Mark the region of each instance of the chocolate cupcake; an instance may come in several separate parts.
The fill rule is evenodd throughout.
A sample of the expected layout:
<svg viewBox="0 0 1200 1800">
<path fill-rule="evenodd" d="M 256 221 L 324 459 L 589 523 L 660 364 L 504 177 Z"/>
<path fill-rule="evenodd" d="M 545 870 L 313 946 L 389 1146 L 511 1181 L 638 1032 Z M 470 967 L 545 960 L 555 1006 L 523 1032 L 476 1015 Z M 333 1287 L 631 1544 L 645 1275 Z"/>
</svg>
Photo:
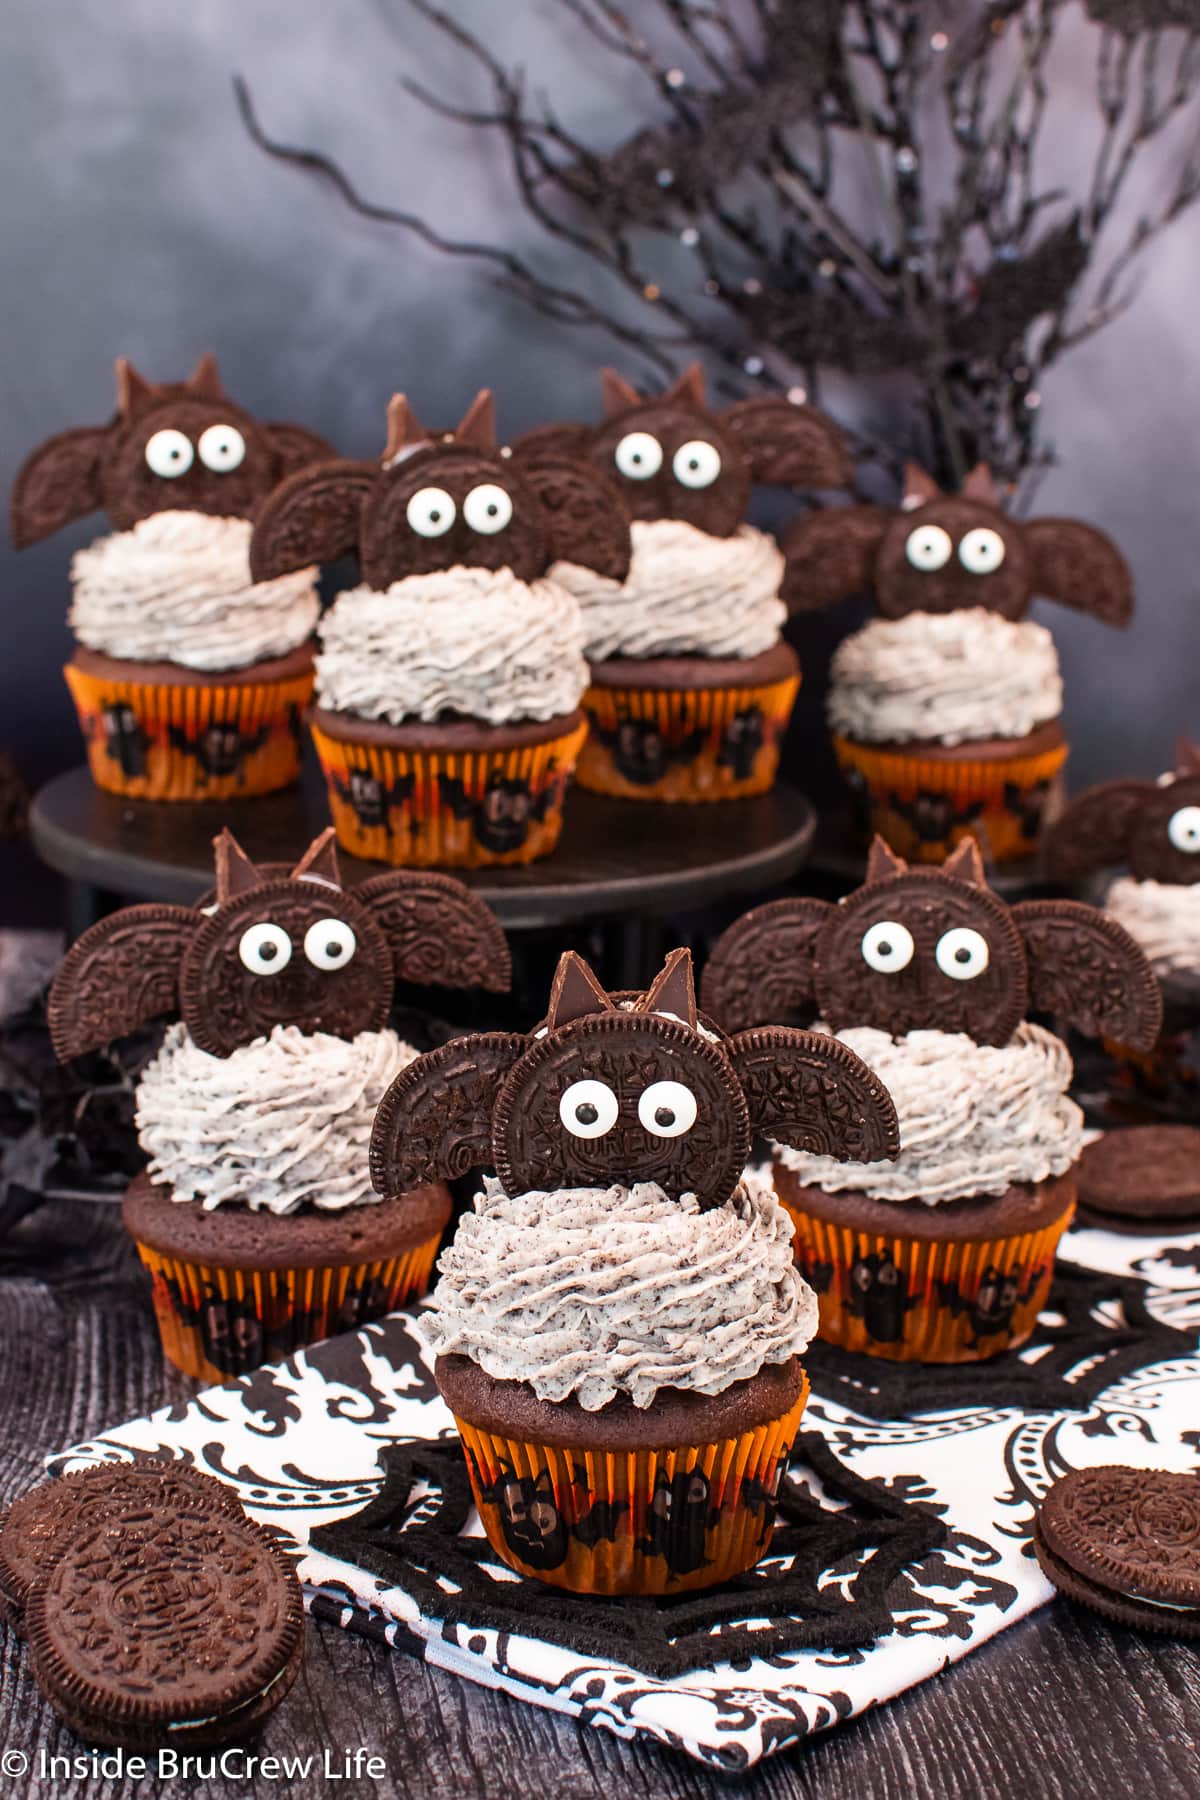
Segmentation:
<svg viewBox="0 0 1200 1800">
<path fill-rule="evenodd" d="M 304 560 L 325 561 L 356 550 L 363 583 L 339 596 L 321 626 L 312 729 L 340 842 L 358 855 L 395 863 L 458 866 L 529 862 L 551 851 L 560 833 L 564 792 L 586 729 L 580 703 L 586 684 L 580 613 L 573 595 L 547 571 L 564 555 L 619 578 L 629 565 L 629 531 L 615 488 L 587 465 L 562 456 L 522 458 L 496 446 L 492 396 L 484 390 L 454 433 L 430 434 L 419 424 L 403 396 L 393 397 L 383 464 L 327 464 L 283 484 L 255 528 L 251 562 L 260 579 L 278 578 Z"/>
<path fill-rule="evenodd" d="M 757 1561 L 771 1538 L 774 1496 L 808 1392 L 799 1359 L 816 1325 L 816 1301 L 791 1258 L 791 1224 L 769 1184 L 743 1173 L 754 1128 L 834 1154 L 885 1156 L 895 1149 L 895 1116 L 883 1087 L 846 1048 L 810 1033 L 777 1029 L 723 1039 L 697 1018 L 688 951 L 675 951 L 646 994 L 609 997 L 573 952 L 560 959 L 546 1020 L 529 1035 L 491 1034 L 450 1043 L 400 1074 L 378 1115 L 370 1160 L 380 1192 L 485 1164 L 494 1168 L 442 1260 L 431 1313 L 423 1321 L 438 1384 L 461 1432 L 478 1509 L 493 1550 L 517 1571 L 581 1593 L 673 1593 L 731 1578 Z"/>
<path fill-rule="evenodd" d="M 73 430 L 46 441 L 22 466 L 12 497 L 12 535 L 18 549 L 101 507 L 118 529 L 73 557 L 70 623 L 79 645 L 65 672 L 84 734 L 93 778 L 108 791 L 157 800 L 215 799 L 263 793 L 288 784 L 298 773 L 301 716 L 313 689 L 312 638 L 320 607 L 312 567 L 259 583 L 250 574 L 251 519 L 273 486 L 291 472 L 331 453 L 322 440 L 296 425 L 259 424 L 224 394 L 213 357 L 205 356 L 186 383 L 147 384 L 124 358 L 117 363 L 118 411 L 110 426 Z"/>
<path fill-rule="evenodd" d="M 377 1105 L 397 1075 L 418 1053 L 385 1026 L 395 980 L 506 989 L 510 967 L 504 938 L 488 909 L 448 876 L 392 873 L 343 891 L 329 829 L 291 871 L 254 866 L 226 831 L 216 842 L 216 896 L 198 909 L 148 904 L 110 915 L 82 936 L 69 952 L 50 990 L 53 1047 L 64 1060 L 163 1013 L 182 1013 L 138 1082 L 135 1117 L 149 1166 L 125 1196 L 124 1219 L 150 1276 L 164 1353 L 186 1373 L 214 1381 L 234 1376 L 333 1332 L 354 1327 L 424 1291 L 450 1207 L 449 1191 L 438 1181 L 377 1197 L 367 1172 L 367 1150 Z"/>
<path fill-rule="evenodd" d="M 1119 627 L 1129 623 L 1133 602 L 1130 572 L 1112 541 L 1091 526 L 1060 518 L 1019 522 L 1003 514 L 989 471 L 981 465 L 969 474 L 959 495 L 946 496 L 916 464 L 909 464 L 900 509 L 858 506 L 805 517 L 785 537 L 788 601 L 798 610 L 822 607 L 852 592 L 870 592 L 882 615 L 844 641 L 833 659 L 827 710 L 835 751 L 858 809 L 897 853 L 914 862 L 940 862 L 965 835 L 978 837 L 996 864 L 1028 856 L 1061 805 L 1061 774 L 1069 750 L 1061 727 L 1062 683 L 1051 633 L 1024 616 L 1034 595 L 1043 593 Z"/>
<path fill-rule="evenodd" d="M 603 375 L 606 421 L 597 428 L 547 426 L 524 441 L 569 447 L 618 480 L 631 516 L 632 560 L 623 581 L 563 563 L 554 574 L 579 597 L 591 680 L 585 700 L 590 729 L 577 772 L 581 786 L 633 799 L 701 801 L 756 794 L 771 787 L 800 678 L 799 661 L 780 635 L 788 612 L 780 596 L 785 563 L 774 539 L 744 522 L 753 484 L 779 484 L 808 489 L 845 487 L 853 475 L 848 453 L 834 423 L 812 407 L 769 397 L 739 402 L 717 413 L 706 406 L 702 370 L 694 364 L 667 393 L 647 401 L 610 369 Z"/>
<path fill-rule="evenodd" d="M 786 1144 L 775 1146 L 774 1180 L 796 1226 L 796 1257 L 821 1296 L 821 1337 L 842 1346 L 895 1360 L 954 1362 L 987 1358 L 1026 1340 L 1048 1295 L 1056 1247 L 1075 1210 L 1074 1172 L 1082 1142 L 1082 1113 L 1067 1095 L 1073 1064 L 1064 1043 L 1025 1013 L 1046 1011 L 1090 1036 L 1116 1030 L 1132 1043 L 1152 1043 L 1162 1014 L 1157 984 L 1142 952 L 1124 931 L 1088 907 L 1064 900 L 1005 906 L 985 884 L 978 846 L 968 838 L 940 871 L 911 870 L 876 838 L 865 885 L 837 906 L 811 899 L 781 900 L 747 914 L 718 941 L 705 974 L 704 1005 L 728 1029 L 817 1005 L 822 1029 L 856 1052 L 892 1093 L 899 1120 L 900 1154 L 889 1163 L 835 1161 Z"/>
</svg>

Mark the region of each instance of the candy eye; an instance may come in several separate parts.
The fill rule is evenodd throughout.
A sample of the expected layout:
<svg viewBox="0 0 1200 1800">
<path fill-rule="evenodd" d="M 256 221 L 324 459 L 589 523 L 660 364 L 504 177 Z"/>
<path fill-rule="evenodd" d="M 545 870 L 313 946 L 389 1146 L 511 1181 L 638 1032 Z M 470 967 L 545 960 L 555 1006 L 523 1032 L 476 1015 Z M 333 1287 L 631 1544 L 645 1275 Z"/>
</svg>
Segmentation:
<svg viewBox="0 0 1200 1800">
<path fill-rule="evenodd" d="M 198 447 L 201 460 L 208 469 L 217 473 L 231 472 L 243 462 L 246 451 L 246 444 L 241 432 L 232 426 L 219 424 L 207 428 L 199 438 Z"/>
<path fill-rule="evenodd" d="M 355 934 L 348 924 L 336 918 L 323 918 L 309 927 L 304 937 L 304 953 L 310 964 L 321 970 L 328 971 L 340 968 L 348 964 L 355 954 L 357 943 Z"/>
<path fill-rule="evenodd" d="M 690 1130 L 697 1117 L 697 1101 L 691 1090 L 678 1081 L 663 1080 L 651 1084 L 642 1093 L 638 1102 L 638 1118 L 645 1130 L 658 1138 L 672 1138 L 680 1136 Z"/>
<path fill-rule="evenodd" d="M 921 572 L 931 572 L 941 569 L 950 558 L 953 547 L 951 538 L 945 530 L 933 523 L 916 526 L 906 539 L 905 552 L 909 563 Z"/>
<path fill-rule="evenodd" d="M 456 507 L 453 499 L 445 490 L 435 487 L 421 488 L 409 501 L 406 510 L 407 523 L 416 534 L 429 538 L 435 538 L 450 530 L 456 518 Z"/>
<path fill-rule="evenodd" d="M 694 489 L 704 488 L 715 482 L 721 471 L 722 463 L 718 450 L 711 444 L 702 440 L 694 440 L 686 443 L 676 451 L 672 464 L 674 475 L 681 484 Z"/>
<path fill-rule="evenodd" d="M 254 975 L 269 976 L 282 971 L 291 960 L 293 946 L 287 933 L 278 924 L 263 922 L 250 927 L 241 937 L 238 947 L 239 958 L 246 969 Z"/>
<path fill-rule="evenodd" d="M 512 501 L 508 493 L 497 484 L 483 484 L 469 491 L 463 505 L 463 516 L 466 523 L 472 530 L 482 534 L 492 534 L 502 530 L 511 522 L 513 511 Z"/>
<path fill-rule="evenodd" d="M 958 555 L 962 566 L 970 573 L 982 575 L 994 572 L 1003 563 L 1005 556 L 1005 547 L 1003 539 L 999 533 L 989 528 L 975 528 L 966 533 L 959 546 Z"/>
<path fill-rule="evenodd" d="M 907 928 L 896 921 L 880 921 L 869 928 L 861 940 L 861 953 L 868 966 L 878 972 L 888 974 L 898 972 L 908 966 L 914 955 L 914 940 Z"/>
<path fill-rule="evenodd" d="M 1187 806 L 1178 810 L 1171 817 L 1167 826 L 1169 840 L 1174 848 L 1185 853 L 1193 854 L 1200 853 L 1200 806 Z"/>
<path fill-rule="evenodd" d="M 587 1139 L 599 1138 L 611 1130 L 617 1119 L 619 1110 L 616 1094 L 604 1083 L 594 1079 L 586 1079 L 571 1083 L 559 1100 L 559 1118 L 566 1130 L 576 1137 Z"/>
<path fill-rule="evenodd" d="M 153 433 L 145 447 L 145 460 L 151 471 L 162 478 L 171 479 L 181 476 L 191 467 L 194 459 L 194 450 L 190 439 L 183 433 L 175 429 L 164 429 Z"/>
<path fill-rule="evenodd" d="M 877 1279 L 880 1285 L 887 1286 L 895 1286 L 897 1279 L 897 1271 L 895 1265 L 890 1263 L 886 1263 L 879 1269 Z"/>
<path fill-rule="evenodd" d="M 988 967 L 990 956 L 987 940 L 973 928 L 959 927 L 946 932 L 938 941 L 935 950 L 935 959 L 938 967 L 946 975 L 956 980 L 970 980 L 982 974 Z"/>
<path fill-rule="evenodd" d="M 661 469 L 663 458 L 662 446 L 654 436 L 645 432 L 633 432 L 621 439 L 615 450 L 614 459 L 618 471 L 628 478 L 638 480 L 651 478 Z"/>
</svg>

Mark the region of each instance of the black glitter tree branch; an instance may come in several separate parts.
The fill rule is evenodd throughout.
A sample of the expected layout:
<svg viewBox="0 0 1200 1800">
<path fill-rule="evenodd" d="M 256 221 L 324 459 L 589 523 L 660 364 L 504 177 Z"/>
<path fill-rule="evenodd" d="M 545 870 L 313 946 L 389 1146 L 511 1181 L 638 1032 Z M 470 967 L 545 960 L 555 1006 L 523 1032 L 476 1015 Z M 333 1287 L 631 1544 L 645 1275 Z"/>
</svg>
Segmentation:
<svg viewBox="0 0 1200 1800">
<path fill-rule="evenodd" d="M 862 439 L 864 455 L 890 466 L 915 455 L 948 484 L 983 459 L 1011 486 L 1036 473 L 1049 456 L 1039 439 L 1041 379 L 1060 359 L 1128 306 L 1146 249 L 1200 197 L 1200 4 L 1187 0 L 1087 0 L 1092 28 L 1063 0 L 960 0 L 950 5 L 867 0 L 643 0 L 634 17 L 614 0 L 557 0 L 593 51 L 643 78 L 654 116 L 610 149 L 595 148 L 438 0 L 403 0 L 464 57 L 490 90 L 483 105 L 462 104 L 408 78 L 402 85 L 419 104 L 501 143 L 519 200 L 555 255 L 544 263 L 495 245 L 448 237 L 414 213 L 364 198 L 330 157 L 275 141 L 260 126 L 244 83 L 236 87 L 245 124 L 264 151 L 323 178 L 360 214 L 414 234 L 438 250 L 491 265 L 497 283 L 558 324 L 589 327 L 620 347 L 628 371 L 659 379 L 692 354 L 704 355 L 725 387 L 817 391 L 830 371 L 905 392 L 906 419 L 891 450 Z M 1046 180 L 1042 139 L 1054 106 L 1050 68 L 1068 14 L 1094 50 L 1094 157 L 1079 192 Z M 1123 221 L 1132 178 L 1152 149 L 1179 162 L 1158 179 L 1153 203 Z"/>
</svg>

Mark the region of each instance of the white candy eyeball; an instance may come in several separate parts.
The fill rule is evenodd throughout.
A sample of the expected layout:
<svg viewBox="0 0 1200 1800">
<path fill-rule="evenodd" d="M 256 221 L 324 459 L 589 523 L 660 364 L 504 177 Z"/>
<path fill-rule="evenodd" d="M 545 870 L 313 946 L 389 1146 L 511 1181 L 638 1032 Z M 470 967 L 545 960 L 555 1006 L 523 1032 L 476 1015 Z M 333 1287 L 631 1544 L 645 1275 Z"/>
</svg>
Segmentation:
<svg viewBox="0 0 1200 1800">
<path fill-rule="evenodd" d="M 243 933 L 238 946 L 239 957 L 244 967 L 254 975 L 267 976 L 276 974 L 283 970 L 291 960 L 293 947 L 287 932 L 280 926 L 271 922 L 262 922 L 252 926 Z"/>
<path fill-rule="evenodd" d="M 491 534 L 501 531 L 510 523 L 513 513 L 511 496 L 499 485 L 488 483 L 476 487 L 469 492 L 463 504 L 463 516 L 466 523 L 472 530 L 482 534 Z"/>
<path fill-rule="evenodd" d="M 982 934 L 970 927 L 954 928 L 942 935 L 935 948 L 935 959 L 938 967 L 946 975 L 956 980 L 971 980 L 982 974 L 988 968 L 990 957 L 989 946 Z"/>
<path fill-rule="evenodd" d="M 703 440 L 693 440 L 686 443 L 676 451 L 672 464 L 673 472 L 677 480 L 686 487 L 700 489 L 712 485 L 719 476 L 722 466 L 721 457 L 715 446 Z"/>
<path fill-rule="evenodd" d="M 936 524 L 928 523 L 916 526 L 906 539 L 905 552 L 907 559 L 912 566 L 923 572 L 933 572 L 942 568 L 949 560 L 953 549 L 952 540 L 945 530 Z"/>
<path fill-rule="evenodd" d="M 901 971 L 912 961 L 915 947 L 912 935 L 904 925 L 894 921 L 880 921 L 870 927 L 861 940 L 861 953 L 868 966 L 877 972 L 888 974 Z"/>
<path fill-rule="evenodd" d="M 654 436 L 645 432 L 634 432 L 623 437 L 617 445 L 614 454 L 614 461 L 619 472 L 625 477 L 636 480 L 647 479 L 658 473 L 662 466 L 663 456 L 662 446 Z"/>
<path fill-rule="evenodd" d="M 208 469 L 217 473 L 231 472 L 242 464 L 246 451 L 245 440 L 241 432 L 231 425 L 218 424 L 207 428 L 199 438 L 198 447 L 201 460 Z"/>
<path fill-rule="evenodd" d="M 319 920 L 309 927 L 304 937 L 304 953 L 309 963 L 320 970 L 329 971 L 346 966 L 354 956 L 357 945 L 356 935 L 347 922 L 332 917 Z"/>
<path fill-rule="evenodd" d="M 611 1130 L 618 1117 L 619 1105 L 613 1090 L 597 1079 L 583 1079 L 570 1084 L 561 1097 L 559 1103 L 559 1118 L 566 1130 L 576 1137 L 586 1139 L 599 1138 Z"/>
<path fill-rule="evenodd" d="M 691 1090 L 679 1081 L 661 1080 L 650 1085 L 642 1093 L 638 1102 L 638 1118 L 645 1130 L 656 1137 L 671 1138 L 681 1136 L 691 1129 L 697 1117 L 697 1101 Z"/>
<path fill-rule="evenodd" d="M 165 479 L 172 479 L 183 475 L 191 468 L 194 458 L 192 441 L 182 432 L 172 428 L 156 431 L 147 442 L 144 453 L 146 463 L 153 473 Z"/>
<path fill-rule="evenodd" d="M 435 538 L 449 531 L 456 519 L 456 507 L 453 499 L 443 488 L 429 487 L 418 490 L 408 502 L 406 513 L 407 522 L 413 531 L 422 537 Z"/>
<path fill-rule="evenodd" d="M 960 563 L 968 572 L 978 575 L 989 574 L 999 568 L 1005 559 L 1005 545 L 1002 537 L 996 530 L 981 527 L 968 531 L 959 544 L 958 553 Z"/>
<path fill-rule="evenodd" d="M 1191 854 L 1200 853 L 1200 806 L 1185 806 L 1174 813 L 1168 823 L 1168 837 L 1173 847 L 1180 851 Z"/>
</svg>

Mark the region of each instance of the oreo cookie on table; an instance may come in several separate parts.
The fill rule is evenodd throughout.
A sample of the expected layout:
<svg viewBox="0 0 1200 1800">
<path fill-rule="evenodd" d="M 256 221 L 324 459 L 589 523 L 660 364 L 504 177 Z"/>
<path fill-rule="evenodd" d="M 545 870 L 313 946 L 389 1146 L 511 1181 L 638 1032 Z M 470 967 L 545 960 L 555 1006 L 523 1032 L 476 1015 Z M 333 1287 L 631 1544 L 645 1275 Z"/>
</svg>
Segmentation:
<svg viewBox="0 0 1200 1800">
<path fill-rule="evenodd" d="M 1065 1595 L 1126 1626 L 1200 1640 L 1200 1475 L 1114 1466 L 1102 1466 L 1070 1472 L 1050 1488 L 1035 1518 L 1033 1541 L 1038 1561 L 1047 1577 Z"/>
<path fill-rule="evenodd" d="M 13 1504 L 0 1531 L 0 1576 L 8 1609 L 25 1627 L 34 1679 L 59 1717 L 87 1742 L 143 1751 L 169 1744 L 205 1747 L 222 1744 L 251 1730 L 284 1698 L 298 1671 L 303 1655 L 303 1600 L 298 1579 L 286 1551 L 249 1519 L 225 1485 L 184 1465 L 150 1460 L 88 1469 L 33 1490 Z"/>
<path fill-rule="evenodd" d="M 94 1532 L 109 1521 L 148 1501 L 170 1502 L 173 1496 L 184 1496 L 244 1521 L 245 1513 L 227 1485 L 183 1463 L 146 1459 L 133 1463 L 95 1465 L 38 1486 L 18 1497 L 0 1520 L 0 1615 L 21 1634 L 25 1604 L 32 1585 L 55 1561 L 59 1543 L 82 1527 Z"/>
<path fill-rule="evenodd" d="M 1200 1128 L 1166 1123 L 1133 1127 L 1107 1132 L 1084 1148 L 1076 1171 L 1080 1223 L 1137 1234 L 1167 1234 L 1200 1224 Z"/>
</svg>

